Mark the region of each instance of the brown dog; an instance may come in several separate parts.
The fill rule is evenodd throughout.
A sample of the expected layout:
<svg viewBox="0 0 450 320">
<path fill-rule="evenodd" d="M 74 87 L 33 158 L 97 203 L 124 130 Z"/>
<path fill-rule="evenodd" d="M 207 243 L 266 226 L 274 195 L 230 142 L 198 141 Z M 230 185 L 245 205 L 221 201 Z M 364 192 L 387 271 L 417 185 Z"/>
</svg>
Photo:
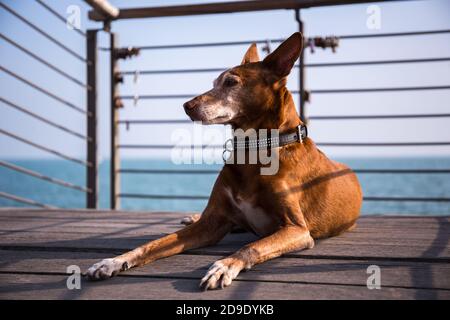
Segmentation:
<svg viewBox="0 0 450 320">
<path fill-rule="evenodd" d="M 104 279 L 135 266 L 139 266 L 191 249 L 215 244 L 236 226 L 240 226 L 259 235 L 260 239 L 245 246 L 230 256 L 215 262 L 199 284 L 205 289 L 222 288 L 231 284 L 241 270 L 250 268 L 254 265 L 279 256 L 290 251 L 314 247 L 314 239 L 334 236 L 353 227 L 358 217 L 362 201 L 362 193 L 356 175 L 344 165 L 330 160 L 318 149 L 310 138 L 277 148 L 279 171 L 273 175 L 260 175 L 261 164 L 225 164 L 214 186 L 207 206 L 200 218 L 194 218 L 193 223 L 179 231 L 144 245 L 117 257 L 94 264 L 86 273 L 90 279 Z M 291 95 L 286 87 L 286 79 L 302 49 L 302 35 L 296 32 L 260 63 L 255 43 L 250 47 L 245 55 L 241 65 L 225 71 L 215 80 L 213 89 L 184 104 L 184 108 L 191 119 L 201 121 L 206 124 L 231 124 L 234 129 L 279 129 L 280 135 L 296 131 L 301 124 Z"/>
</svg>

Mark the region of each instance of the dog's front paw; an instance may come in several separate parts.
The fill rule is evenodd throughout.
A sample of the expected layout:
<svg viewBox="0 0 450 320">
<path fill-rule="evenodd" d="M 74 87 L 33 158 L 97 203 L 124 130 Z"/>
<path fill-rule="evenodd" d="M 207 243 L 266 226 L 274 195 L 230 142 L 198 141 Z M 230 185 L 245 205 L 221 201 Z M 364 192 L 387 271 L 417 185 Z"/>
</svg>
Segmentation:
<svg viewBox="0 0 450 320">
<path fill-rule="evenodd" d="M 234 258 L 227 258 L 225 259 L 216 261 L 209 269 L 205 276 L 201 280 L 200 284 L 200 288 L 203 288 L 205 291 L 209 289 L 214 289 L 223 288 L 230 285 L 232 281 L 238 276 L 239 272 L 243 269 L 242 262 Z"/>
<path fill-rule="evenodd" d="M 101 280 L 109 278 L 116 275 L 121 271 L 127 270 L 128 266 L 127 262 L 122 261 L 115 259 L 110 258 L 108 259 L 104 259 L 100 262 L 96 263 L 87 270 L 86 275 L 90 280 Z"/>
</svg>

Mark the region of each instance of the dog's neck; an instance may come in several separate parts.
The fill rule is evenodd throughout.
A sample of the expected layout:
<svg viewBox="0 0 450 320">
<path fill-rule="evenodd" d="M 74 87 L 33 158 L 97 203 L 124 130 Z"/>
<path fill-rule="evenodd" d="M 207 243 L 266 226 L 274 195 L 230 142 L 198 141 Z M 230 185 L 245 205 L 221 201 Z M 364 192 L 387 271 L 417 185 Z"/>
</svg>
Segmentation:
<svg viewBox="0 0 450 320">
<path fill-rule="evenodd" d="M 258 131 L 260 129 L 278 129 L 280 134 L 291 132 L 297 128 L 302 122 L 299 117 L 291 94 L 287 88 L 283 86 L 277 93 L 272 101 L 267 103 L 270 104 L 270 111 L 266 112 L 264 116 L 241 123 L 232 125 L 233 130 L 240 129 L 244 131 L 251 129 Z M 266 106 L 261 106 L 261 109 L 266 109 Z"/>
</svg>

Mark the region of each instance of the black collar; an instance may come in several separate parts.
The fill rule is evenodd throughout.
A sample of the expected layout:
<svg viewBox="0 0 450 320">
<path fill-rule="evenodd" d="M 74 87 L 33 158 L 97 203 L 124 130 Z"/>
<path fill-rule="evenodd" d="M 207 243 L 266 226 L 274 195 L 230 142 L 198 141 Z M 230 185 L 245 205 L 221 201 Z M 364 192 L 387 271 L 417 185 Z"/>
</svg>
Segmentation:
<svg viewBox="0 0 450 320">
<path fill-rule="evenodd" d="M 223 157 L 225 157 L 225 154 L 233 152 L 235 150 L 256 150 L 264 148 L 265 149 L 271 149 L 284 146 L 289 144 L 296 143 L 302 143 L 304 139 L 306 139 L 308 135 L 308 131 L 306 125 L 302 124 L 296 127 L 296 131 L 291 133 L 281 134 L 277 137 L 265 138 L 253 138 L 239 139 L 235 135 L 233 138 L 226 141 L 223 146 Z"/>
</svg>

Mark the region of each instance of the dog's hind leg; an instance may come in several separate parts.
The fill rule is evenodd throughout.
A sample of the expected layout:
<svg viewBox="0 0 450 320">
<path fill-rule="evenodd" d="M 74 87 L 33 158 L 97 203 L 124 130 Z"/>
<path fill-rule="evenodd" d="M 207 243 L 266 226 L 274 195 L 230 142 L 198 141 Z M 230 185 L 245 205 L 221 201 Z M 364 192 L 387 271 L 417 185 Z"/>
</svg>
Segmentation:
<svg viewBox="0 0 450 320">
<path fill-rule="evenodd" d="M 220 240 L 231 230 L 232 226 L 222 215 L 203 215 L 201 219 L 190 225 L 176 232 L 160 238 L 114 258 L 105 259 L 95 264 L 87 270 L 86 274 L 89 279 L 94 280 L 105 279 L 136 266 L 141 266 L 161 258 L 168 257 L 187 250 L 214 244 Z"/>
</svg>

